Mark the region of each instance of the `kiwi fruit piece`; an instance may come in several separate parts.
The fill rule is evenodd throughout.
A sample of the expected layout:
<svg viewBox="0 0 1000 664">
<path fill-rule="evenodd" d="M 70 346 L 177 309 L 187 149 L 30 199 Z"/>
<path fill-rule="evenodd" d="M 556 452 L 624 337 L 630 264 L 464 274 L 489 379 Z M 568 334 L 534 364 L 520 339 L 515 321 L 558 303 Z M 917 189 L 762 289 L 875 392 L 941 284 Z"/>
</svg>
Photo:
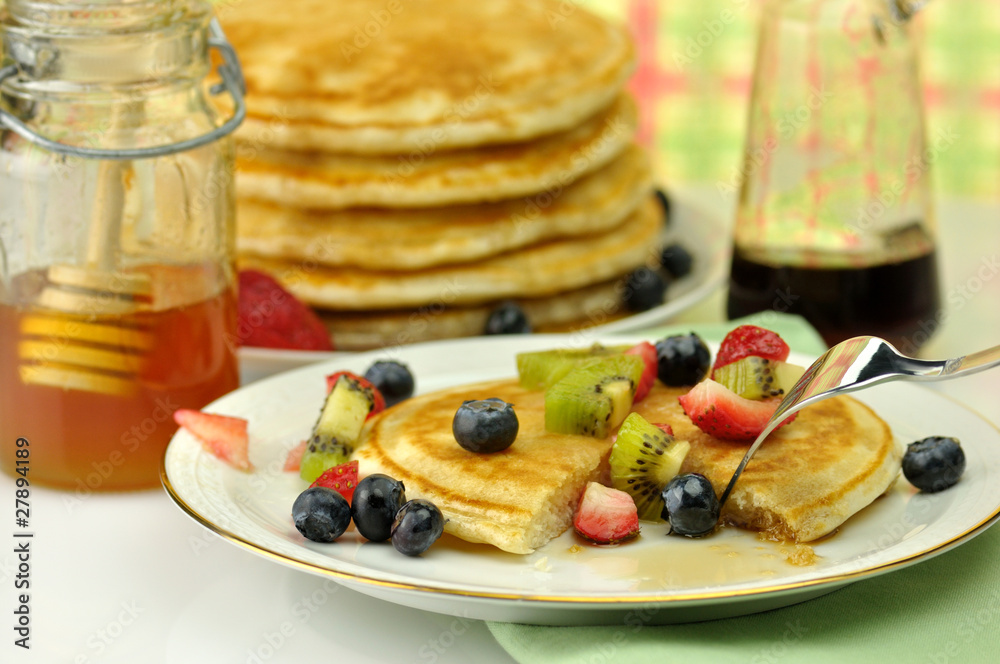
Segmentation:
<svg viewBox="0 0 1000 664">
<path fill-rule="evenodd" d="M 373 407 L 373 400 L 358 381 L 346 375 L 342 375 L 327 396 L 317 421 L 314 426 L 301 461 L 300 476 L 308 482 L 312 482 L 328 468 L 347 462 L 359 439 L 361 431 L 368 414 Z"/>
<path fill-rule="evenodd" d="M 558 349 L 521 353 L 516 356 L 517 367 L 520 385 L 528 390 L 544 389 L 554 384 L 575 368 L 594 359 L 622 354 L 630 346 L 604 346 L 599 343 L 587 348 Z"/>
<path fill-rule="evenodd" d="M 740 396 L 750 399 L 761 399 L 785 395 L 804 372 L 804 368 L 785 362 L 767 359 L 756 356 L 747 356 L 735 362 L 725 365 L 714 370 L 713 378 Z"/>
<path fill-rule="evenodd" d="M 639 356 L 622 354 L 591 360 L 573 369 L 545 391 L 545 428 L 548 432 L 586 435 L 603 439 L 622 422 L 631 409 L 637 385 L 645 367 L 645 362 Z"/>
<path fill-rule="evenodd" d="M 689 441 L 676 439 L 634 412 L 629 414 L 620 427 L 610 455 L 610 469 L 612 486 L 631 495 L 636 506 L 639 520 L 660 521 L 664 504 L 662 492 L 667 483 L 679 473 L 681 466 L 691 447 Z"/>
</svg>

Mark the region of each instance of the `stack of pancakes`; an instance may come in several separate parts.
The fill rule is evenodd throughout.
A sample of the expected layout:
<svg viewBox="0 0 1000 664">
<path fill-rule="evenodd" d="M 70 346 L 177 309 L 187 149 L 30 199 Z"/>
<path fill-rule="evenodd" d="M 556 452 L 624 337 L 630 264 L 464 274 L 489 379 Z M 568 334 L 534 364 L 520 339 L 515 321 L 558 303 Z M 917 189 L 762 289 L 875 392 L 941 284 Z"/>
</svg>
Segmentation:
<svg viewBox="0 0 1000 664">
<path fill-rule="evenodd" d="M 357 349 L 482 333 L 489 313 L 507 299 L 520 302 L 535 330 L 601 323 L 623 314 L 624 277 L 639 266 L 656 264 L 664 213 L 652 193 L 652 180 L 646 155 L 633 142 L 637 110 L 623 88 L 634 66 L 634 49 L 626 29 L 607 22 L 570 3 L 553 0 L 495 0 L 479 3 L 456 0 L 246 0 L 222 11 L 219 18 L 241 58 L 247 82 L 249 117 L 238 134 L 237 181 L 238 202 L 237 243 L 241 267 L 265 270 L 323 315 L 339 349 Z"/>
</svg>

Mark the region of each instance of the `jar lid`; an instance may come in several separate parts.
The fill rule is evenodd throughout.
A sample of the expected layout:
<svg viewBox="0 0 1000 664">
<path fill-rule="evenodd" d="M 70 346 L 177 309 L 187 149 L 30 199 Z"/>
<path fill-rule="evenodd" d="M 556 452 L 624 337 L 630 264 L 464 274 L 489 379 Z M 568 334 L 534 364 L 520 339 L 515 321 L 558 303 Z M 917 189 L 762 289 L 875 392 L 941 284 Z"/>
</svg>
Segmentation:
<svg viewBox="0 0 1000 664">
<path fill-rule="evenodd" d="M 204 12 L 209 10 L 208 3 L 203 0 L 90 0 L 85 2 L 77 0 L 6 0 L 7 11 L 17 24 L 48 33 L 61 32 L 81 33 L 92 32 L 106 33 L 110 31 L 145 31 L 173 21 L 181 13 L 195 9 Z"/>
<path fill-rule="evenodd" d="M 149 71 L 147 62 L 137 65 L 113 50 L 88 47 L 105 35 L 113 46 L 117 38 L 124 42 L 158 29 L 163 32 L 179 22 L 197 21 L 203 34 L 207 14 L 189 13 L 208 6 L 203 2 L 166 1 L 152 2 L 147 0 L 90 2 L 31 2 L 24 0 L 8 0 L 8 16 L 4 26 L 4 40 L 9 50 L 26 49 L 24 53 L 11 53 L 16 64 L 0 68 L 0 91 L 15 97 L 15 91 L 29 89 L 36 78 L 45 76 L 47 43 L 55 41 L 69 42 L 75 55 L 83 52 L 85 63 L 107 62 L 109 69 L 103 70 L 96 66 L 84 67 L 64 62 L 52 67 L 69 76 L 81 75 L 103 77 L 112 80 L 127 79 L 132 71 Z M 185 151 L 213 142 L 234 131 L 245 118 L 245 84 L 237 56 L 216 19 L 210 19 L 206 36 L 194 40 L 220 52 L 217 73 L 222 82 L 209 88 L 212 95 L 228 92 L 233 102 L 234 113 L 224 124 L 200 136 L 170 144 L 139 148 L 98 148 L 61 143 L 38 133 L 0 104 L 0 126 L 49 151 L 61 155 L 100 159 L 129 160 L 158 157 Z M 92 16 L 78 13 L 83 6 L 97 8 Z M 53 23 L 37 24 L 45 16 L 53 16 Z M 102 51 L 91 59 L 86 58 L 90 50 Z M 80 87 L 85 90 L 93 81 L 83 80 Z M 18 10 L 28 23 L 13 17 Z M 56 14 L 43 14 L 43 8 L 52 9 Z M 88 45 L 83 48 L 73 42 L 79 41 Z M 36 27 L 45 37 L 37 38 Z"/>
</svg>

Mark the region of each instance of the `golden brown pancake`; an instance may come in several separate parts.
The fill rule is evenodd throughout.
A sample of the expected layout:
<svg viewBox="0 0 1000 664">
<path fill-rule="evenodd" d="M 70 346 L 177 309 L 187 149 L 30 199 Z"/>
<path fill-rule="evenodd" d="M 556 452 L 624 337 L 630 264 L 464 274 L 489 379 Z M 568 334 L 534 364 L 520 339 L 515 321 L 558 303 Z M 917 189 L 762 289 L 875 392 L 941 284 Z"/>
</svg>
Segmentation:
<svg viewBox="0 0 1000 664">
<path fill-rule="evenodd" d="M 328 330 L 337 350 L 364 350 L 422 342 L 480 335 L 484 333 L 488 317 L 499 302 L 490 302 L 480 305 L 453 307 L 435 303 L 404 310 L 353 312 L 316 310 Z M 534 332 L 565 332 L 605 324 L 629 314 L 622 302 L 626 274 L 613 280 L 545 297 L 519 298 L 515 300 L 524 312 Z"/>
<path fill-rule="evenodd" d="M 736 485 L 724 509 L 723 517 L 736 524 L 763 532 L 776 539 L 808 542 L 834 531 L 848 518 L 883 494 L 898 475 L 902 453 L 887 424 L 865 405 L 850 397 L 835 397 L 810 406 L 800 412 L 794 422 L 779 429 L 759 448 Z M 719 440 L 700 431 L 683 412 L 676 398 L 687 390 L 671 389 L 659 385 L 634 409 L 650 421 L 670 423 L 677 438 L 689 440 L 691 448 L 681 472 L 699 472 L 709 479 L 720 497 L 750 444 Z"/>
<path fill-rule="evenodd" d="M 609 107 L 566 131 L 531 141 L 447 151 L 432 150 L 383 156 L 364 156 L 325 152 L 296 152 L 242 145 L 237 153 L 237 190 L 240 196 L 301 208 L 330 210 L 364 206 L 398 208 L 423 207 L 495 201 L 561 189 L 583 176 L 608 164 L 631 144 L 637 124 L 635 103 L 624 93 Z"/>
<path fill-rule="evenodd" d="M 322 309 L 364 311 L 417 307 L 437 303 L 454 306 L 484 303 L 512 297 L 542 297 L 605 281 L 656 259 L 659 254 L 662 220 L 661 208 L 655 198 L 650 197 L 620 225 L 604 233 L 549 241 L 474 263 L 431 268 L 403 273 L 397 272 L 325 267 L 313 261 L 299 262 L 280 261 L 247 255 L 240 258 L 240 267 L 262 270 L 271 274 L 304 302 Z"/>
<path fill-rule="evenodd" d="M 611 440 L 544 432 L 544 392 L 520 389 L 515 379 L 457 387 L 409 399 L 388 410 L 375 419 L 364 442 L 355 453 L 362 476 L 380 471 L 404 482 L 407 498 L 424 498 L 436 503 L 446 518 L 445 531 L 471 542 L 485 542 L 512 553 L 527 554 L 567 529 L 580 496 L 587 482 L 598 479 L 610 450 Z M 518 437 L 510 448 L 492 455 L 468 452 L 456 443 L 451 430 L 452 418 L 463 400 L 497 397 L 513 404 L 519 423 Z"/>
<path fill-rule="evenodd" d="M 485 542 L 514 553 L 529 553 L 570 527 L 574 508 L 587 481 L 603 476 L 612 440 L 544 432 L 544 391 L 524 391 L 515 379 L 452 388 L 416 397 L 395 406 L 373 420 L 369 434 L 356 453 L 362 475 L 380 471 L 403 481 L 409 498 L 421 497 L 433 501 L 448 519 L 444 530 L 472 542 Z M 887 425 L 868 408 L 850 397 L 837 397 L 809 407 L 762 446 L 744 474 L 726 506 L 725 518 L 774 538 L 807 542 L 827 534 L 883 493 L 897 477 L 901 454 Z M 634 409 L 651 421 L 671 424 L 676 436 L 692 443 L 682 471 L 705 473 L 720 495 L 749 444 L 716 440 L 695 428 L 676 401 L 685 390 L 659 385 Z M 456 443 L 450 429 L 453 415 L 463 400 L 498 397 L 514 404 L 520 425 L 517 438 L 509 450 L 491 455 L 468 453 Z"/>
<path fill-rule="evenodd" d="M 389 270 L 412 270 L 440 265 L 474 261 L 551 239 L 584 235 L 608 230 L 620 224 L 650 193 L 652 183 L 647 154 L 634 144 L 609 165 L 562 189 L 494 203 L 411 209 L 354 208 L 336 211 L 307 210 L 244 198 L 238 200 L 237 249 L 242 253 L 287 260 L 316 259 L 319 264 Z"/>
<path fill-rule="evenodd" d="M 250 116 L 240 135 L 261 145 L 344 153 L 391 154 L 523 140 L 568 129 L 608 105 L 628 79 L 636 56 L 626 28 L 599 18 L 576 4 L 553 0 L 491 0 L 485 3 L 462 0 L 353 0 L 335 3 L 328 0 L 242 0 L 219 6 L 218 18 L 243 62 Z"/>
</svg>

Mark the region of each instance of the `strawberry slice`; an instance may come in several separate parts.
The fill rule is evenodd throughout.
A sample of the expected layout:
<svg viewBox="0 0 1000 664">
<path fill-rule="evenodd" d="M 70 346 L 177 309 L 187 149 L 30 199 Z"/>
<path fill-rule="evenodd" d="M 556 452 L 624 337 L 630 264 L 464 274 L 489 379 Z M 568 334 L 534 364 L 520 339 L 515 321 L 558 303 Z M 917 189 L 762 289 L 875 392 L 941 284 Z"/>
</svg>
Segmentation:
<svg viewBox="0 0 1000 664">
<path fill-rule="evenodd" d="M 190 409 L 177 409 L 173 415 L 175 422 L 197 438 L 206 450 L 238 470 L 248 471 L 253 469 L 248 457 L 248 443 L 247 420 L 228 416 L 207 413 Z"/>
<path fill-rule="evenodd" d="M 589 482 L 580 500 L 573 522 L 575 531 L 584 538 L 599 544 L 612 544 L 636 537 L 640 530 L 636 506 L 631 496 L 626 492 L 604 486 L 595 482 Z"/>
<path fill-rule="evenodd" d="M 656 348 L 653 344 L 647 341 L 643 341 L 626 350 L 624 354 L 637 355 L 645 362 L 645 368 L 639 380 L 633 400 L 633 403 L 637 403 L 646 397 L 653 386 L 657 377 L 658 367 L 658 360 Z"/>
<path fill-rule="evenodd" d="M 296 472 L 300 470 L 302 457 L 306 449 L 308 441 L 303 441 L 288 451 L 285 463 L 283 467 L 283 471 L 290 472 Z"/>
<path fill-rule="evenodd" d="M 772 360 L 783 361 L 787 360 L 790 350 L 786 342 L 775 332 L 753 325 L 741 325 L 730 332 L 723 340 L 718 351 L 712 370 L 719 368 L 748 356 L 755 356 Z"/>
<path fill-rule="evenodd" d="M 314 311 L 290 293 L 270 275 L 256 270 L 242 270 L 239 274 L 239 283 L 237 335 L 241 345 L 270 348 L 326 351 L 334 349 L 328 330 Z"/>
<path fill-rule="evenodd" d="M 324 471 L 309 487 L 324 486 L 338 492 L 350 503 L 358 483 L 358 461 L 354 461 L 332 467 Z"/>
<path fill-rule="evenodd" d="M 673 437 L 674 433 L 672 428 L 670 424 L 666 423 L 651 423 L 669 436 Z"/>
<path fill-rule="evenodd" d="M 346 371 L 339 371 L 326 376 L 327 395 L 331 392 L 339 379 L 342 375 L 346 375 L 356 380 L 364 391 L 370 395 L 373 406 L 369 412 L 366 420 L 385 409 L 386 405 L 385 400 L 379 389 L 367 379 L 352 372 Z"/>
<path fill-rule="evenodd" d="M 684 411 L 695 425 L 705 433 L 720 439 L 736 441 L 752 441 L 761 433 L 780 403 L 781 398 L 773 398 L 762 400 L 752 400 L 739 396 L 723 385 L 709 378 L 699 383 L 686 394 L 678 398 Z M 789 423 L 797 417 L 797 412 L 785 420 L 781 426 Z"/>
</svg>

